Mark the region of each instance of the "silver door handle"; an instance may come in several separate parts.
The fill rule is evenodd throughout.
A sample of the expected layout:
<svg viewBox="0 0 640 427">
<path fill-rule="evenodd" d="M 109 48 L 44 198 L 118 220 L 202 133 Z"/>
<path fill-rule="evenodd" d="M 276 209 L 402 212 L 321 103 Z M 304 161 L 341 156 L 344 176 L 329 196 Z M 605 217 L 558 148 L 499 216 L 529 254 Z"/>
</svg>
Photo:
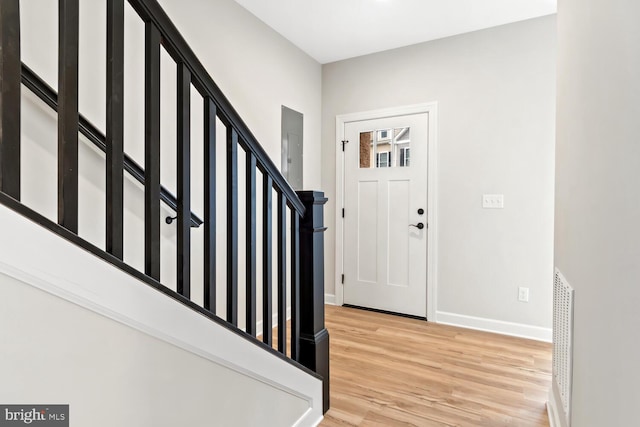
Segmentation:
<svg viewBox="0 0 640 427">
<path fill-rule="evenodd" d="M 425 226 L 424 225 L 422 222 L 420 222 L 416 224 L 409 224 L 410 227 L 415 227 L 421 230 L 424 229 Z"/>
</svg>

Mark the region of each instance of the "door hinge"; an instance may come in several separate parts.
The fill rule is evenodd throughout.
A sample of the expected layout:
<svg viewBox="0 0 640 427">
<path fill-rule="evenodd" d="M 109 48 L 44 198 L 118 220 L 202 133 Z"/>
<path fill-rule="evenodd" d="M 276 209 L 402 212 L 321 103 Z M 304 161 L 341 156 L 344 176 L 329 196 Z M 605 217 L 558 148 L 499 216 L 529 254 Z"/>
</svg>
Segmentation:
<svg viewBox="0 0 640 427">
<path fill-rule="evenodd" d="M 343 273 L 341 276 L 341 283 L 344 284 L 344 279 L 345 277 Z"/>
<path fill-rule="evenodd" d="M 343 140 L 341 141 L 342 145 L 342 150 L 344 153 L 345 149 L 345 145 L 350 142 L 347 140 Z"/>
<path fill-rule="evenodd" d="M 345 216 L 345 210 L 346 209 L 342 208 L 342 218 L 346 217 Z"/>
</svg>

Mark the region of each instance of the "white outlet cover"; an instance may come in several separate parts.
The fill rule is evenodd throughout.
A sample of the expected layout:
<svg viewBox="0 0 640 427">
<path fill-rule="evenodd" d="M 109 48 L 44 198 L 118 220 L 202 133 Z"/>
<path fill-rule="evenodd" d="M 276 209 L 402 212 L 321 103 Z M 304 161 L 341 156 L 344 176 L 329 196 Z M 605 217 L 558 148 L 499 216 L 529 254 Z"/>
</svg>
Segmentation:
<svg viewBox="0 0 640 427">
<path fill-rule="evenodd" d="M 483 194 L 482 201 L 482 207 L 486 209 L 504 209 L 504 194 Z"/>
<path fill-rule="evenodd" d="M 519 291 L 518 296 L 518 300 L 522 302 L 528 302 L 529 300 L 529 288 L 523 287 L 519 287 L 518 290 Z"/>
</svg>

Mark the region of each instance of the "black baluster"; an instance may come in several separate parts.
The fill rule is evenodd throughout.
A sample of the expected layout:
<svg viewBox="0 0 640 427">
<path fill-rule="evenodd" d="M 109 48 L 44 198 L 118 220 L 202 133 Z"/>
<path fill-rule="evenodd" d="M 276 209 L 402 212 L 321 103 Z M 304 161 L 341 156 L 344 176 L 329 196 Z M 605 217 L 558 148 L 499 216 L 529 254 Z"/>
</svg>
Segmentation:
<svg viewBox="0 0 640 427">
<path fill-rule="evenodd" d="M 177 199 L 178 203 L 177 216 L 177 292 L 190 299 L 190 282 L 191 260 L 190 256 L 191 242 L 190 238 L 191 228 L 190 175 L 190 106 L 191 74 L 186 65 L 182 63 L 178 65 L 177 76 L 177 137 L 178 144 L 177 161 Z"/>
<path fill-rule="evenodd" d="M 299 295 L 300 279 L 300 256 L 299 225 L 299 214 L 295 209 L 291 209 L 291 352 L 290 357 L 297 362 L 299 355 L 299 349 L 300 329 L 299 325 L 300 307 Z"/>
<path fill-rule="evenodd" d="M 238 165 L 237 161 L 238 137 L 237 132 L 232 128 L 228 128 L 227 133 L 227 321 L 237 327 L 238 303 Z"/>
<path fill-rule="evenodd" d="M 214 313 L 216 312 L 216 106 L 211 98 L 205 96 L 204 101 L 204 173 L 205 177 L 204 194 L 205 207 L 204 227 L 204 308 L 209 310 Z"/>
<path fill-rule="evenodd" d="M 0 7 L 0 192 L 4 192 L 15 199 L 20 201 L 20 149 L 21 83 L 20 36 L 20 23 L 19 0 L 0 0 Z"/>
<path fill-rule="evenodd" d="M 256 158 L 251 152 L 247 152 L 246 157 L 246 261 L 246 332 L 252 336 L 256 336 L 256 241 L 257 240 L 256 231 Z"/>
<path fill-rule="evenodd" d="M 160 281 L 160 33 L 152 22 L 147 22 L 145 29 L 145 166 L 145 273 L 156 280 Z"/>
<path fill-rule="evenodd" d="M 278 192 L 278 221 L 277 219 L 278 233 L 277 249 L 278 257 L 278 351 L 286 355 L 286 329 L 287 319 L 286 282 L 286 219 L 287 201 L 282 192 Z"/>
<path fill-rule="evenodd" d="M 271 346 L 273 333 L 272 328 L 272 308 L 273 304 L 272 295 L 272 284 L 273 270 L 272 253 L 273 249 L 272 230 L 272 192 L 273 182 L 270 176 L 265 173 L 263 176 L 263 251 L 262 249 L 263 260 L 262 264 L 263 276 L 263 342 Z"/>
<path fill-rule="evenodd" d="M 122 260 L 123 256 L 123 178 L 124 162 L 123 139 L 123 119 L 124 115 L 123 106 L 124 76 L 124 0 L 112 0 L 107 3 L 107 23 L 106 118 L 106 251 Z"/>
<path fill-rule="evenodd" d="M 70 231 L 77 234 L 78 230 L 78 133 L 79 129 L 78 98 L 78 53 L 79 31 L 79 0 L 59 0 L 59 19 L 58 98 L 58 223 Z"/>
</svg>

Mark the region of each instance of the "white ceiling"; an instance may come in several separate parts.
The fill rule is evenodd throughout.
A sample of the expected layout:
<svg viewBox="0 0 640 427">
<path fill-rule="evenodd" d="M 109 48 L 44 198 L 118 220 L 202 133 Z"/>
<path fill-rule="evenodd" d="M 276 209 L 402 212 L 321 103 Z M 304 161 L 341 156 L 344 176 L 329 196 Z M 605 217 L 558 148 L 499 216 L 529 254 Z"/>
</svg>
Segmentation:
<svg viewBox="0 0 640 427">
<path fill-rule="evenodd" d="M 477 30 L 555 13 L 557 0 L 234 0 L 322 64 Z"/>
</svg>

